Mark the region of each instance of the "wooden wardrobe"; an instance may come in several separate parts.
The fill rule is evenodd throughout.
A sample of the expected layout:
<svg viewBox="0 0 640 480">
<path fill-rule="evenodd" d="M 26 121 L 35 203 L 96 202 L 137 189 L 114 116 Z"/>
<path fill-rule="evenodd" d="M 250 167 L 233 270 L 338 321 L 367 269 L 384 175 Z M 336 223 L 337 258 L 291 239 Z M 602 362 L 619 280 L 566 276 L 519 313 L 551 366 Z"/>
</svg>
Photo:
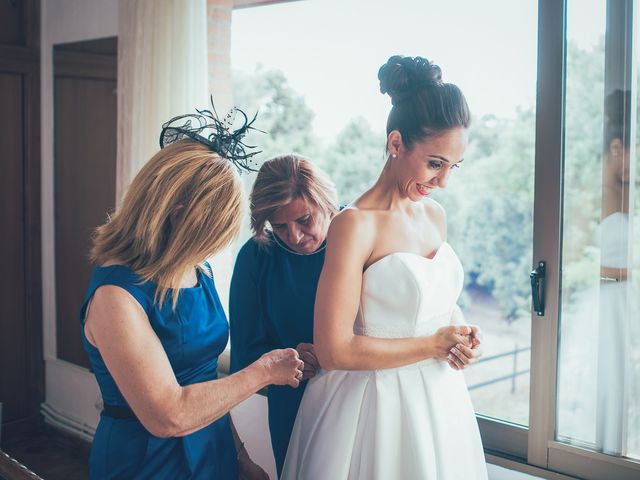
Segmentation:
<svg viewBox="0 0 640 480">
<path fill-rule="evenodd" d="M 40 16 L 38 0 L 0 0 L 0 401 L 3 405 L 2 430 L 4 439 L 38 421 L 40 405 L 43 399 L 41 237 L 40 200 L 40 79 Z"/>
</svg>

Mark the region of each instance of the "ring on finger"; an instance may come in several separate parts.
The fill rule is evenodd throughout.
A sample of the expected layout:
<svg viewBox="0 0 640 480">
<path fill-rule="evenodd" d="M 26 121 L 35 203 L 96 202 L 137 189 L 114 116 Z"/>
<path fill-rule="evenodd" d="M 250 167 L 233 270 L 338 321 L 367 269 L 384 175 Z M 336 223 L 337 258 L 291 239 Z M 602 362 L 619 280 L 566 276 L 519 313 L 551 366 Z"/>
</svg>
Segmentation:
<svg viewBox="0 0 640 480">
<path fill-rule="evenodd" d="M 467 357 L 466 356 L 462 351 L 461 349 L 455 347 L 451 350 L 453 350 L 453 354 L 463 363 L 467 363 L 465 361 Z"/>
</svg>

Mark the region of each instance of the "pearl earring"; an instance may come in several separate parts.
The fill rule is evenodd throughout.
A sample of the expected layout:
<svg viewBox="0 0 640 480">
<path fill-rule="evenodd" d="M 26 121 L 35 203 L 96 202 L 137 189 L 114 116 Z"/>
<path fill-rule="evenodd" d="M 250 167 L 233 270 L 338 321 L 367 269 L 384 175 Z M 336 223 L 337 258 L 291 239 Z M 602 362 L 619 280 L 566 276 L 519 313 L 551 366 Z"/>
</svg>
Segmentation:
<svg viewBox="0 0 640 480">
<path fill-rule="evenodd" d="M 398 156 L 396 154 L 392 154 L 392 158 L 394 158 L 394 159 Z"/>
</svg>

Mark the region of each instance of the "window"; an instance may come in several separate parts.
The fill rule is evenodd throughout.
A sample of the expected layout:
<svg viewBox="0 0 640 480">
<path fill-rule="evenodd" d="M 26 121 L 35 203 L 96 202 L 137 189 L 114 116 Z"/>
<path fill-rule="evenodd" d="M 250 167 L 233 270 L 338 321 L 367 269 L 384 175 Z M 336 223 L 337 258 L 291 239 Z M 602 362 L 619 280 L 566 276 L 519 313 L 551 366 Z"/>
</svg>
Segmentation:
<svg viewBox="0 0 640 480">
<path fill-rule="evenodd" d="M 572 0 L 567 3 L 567 23 L 565 135 L 561 296 L 560 311 L 557 393 L 557 442 L 579 446 L 587 450 L 640 460 L 640 364 L 638 355 L 640 326 L 638 267 L 638 211 L 636 206 L 640 198 L 637 192 L 637 71 L 635 67 L 637 13 L 632 2 L 593 2 L 585 8 L 584 4 Z"/>
<path fill-rule="evenodd" d="M 444 2 L 403 0 L 392 3 L 326 0 L 319 2 L 297 2 L 233 11 L 232 54 L 235 102 L 251 111 L 260 108 L 260 126 L 270 134 L 254 140 L 264 149 L 263 160 L 279 152 L 297 151 L 317 162 L 336 182 L 342 203 L 347 203 L 373 183 L 384 163 L 384 126 L 391 102 L 377 90 L 376 70 L 392 54 L 423 55 L 441 65 L 445 80 L 461 86 L 474 116 L 463 167 L 452 174 L 448 187 L 435 197 L 448 211 L 449 238 L 466 268 L 466 285 L 461 301 L 467 320 L 484 328 L 486 345 L 483 360 L 465 372 L 488 452 L 508 455 L 530 465 L 587 478 L 629 478 L 640 473 L 640 382 L 638 286 L 638 231 L 635 145 L 637 83 L 634 2 L 621 0 L 513 2 L 502 0 Z M 605 129 L 607 100 L 614 90 L 629 91 L 619 122 L 623 132 L 620 169 L 627 177 L 622 194 L 608 195 Z M 541 261 L 546 262 L 544 315 L 532 314 L 530 270 Z M 619 439 L 615 447 L 609 449 L 597 438 L 606 433 Z M 605 306 L 609 290 L 616 290 L 615 315 Z M 614 235 L 613 253 L 602 244 L 602 232 Z M 602 260 L 607 255 L 618 255 L 613 273 Z M 620 324 L 616 334 L 604 338 L 614 316 Z M 602 417 L 605 406 L 617 405 L 616 413 Z M 617 430 L 603 429 L 598 422 L 614 422 Z M 620 396 L 603 396 L 603 391 L 620 389 Z M 621 352 L 617 360 L 609 360 L 613 350 Z M 618 376 L 605 375 L 607 366 Z"/>
</svg>

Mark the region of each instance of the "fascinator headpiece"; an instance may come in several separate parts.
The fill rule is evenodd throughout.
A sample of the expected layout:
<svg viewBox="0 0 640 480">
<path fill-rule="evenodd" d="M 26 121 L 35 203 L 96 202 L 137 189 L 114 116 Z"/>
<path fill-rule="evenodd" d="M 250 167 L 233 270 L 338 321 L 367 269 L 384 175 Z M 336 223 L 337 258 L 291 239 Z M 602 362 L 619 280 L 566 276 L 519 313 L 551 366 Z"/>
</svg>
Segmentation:
<svg viewBox="0 0 640 480">
<path fill-rule="evenodd" d="M 211 96 L 211 110 L 206 109 L 200 110 L 196 109 L 197 113 L 180 115 L 173 118 L 163 124 L 159 141 L 161 148 L 185 138 L 190 138 L 206 146 L 212 151 L 233 163 L 241 171 L 257 171 L 253 157 L 262 152 L 258 151 L 250 151 L 257 147 L 245 144 L 242 139 L 251 130 L 261 131 L 252 126 L 257 116 L 257 112 L 251 120 L 241 109 L 233 107 L 222 121 L 218 118 Z M 236 129 L 235 124 L 239 116 L 241 123 Z"/>
</svg>

